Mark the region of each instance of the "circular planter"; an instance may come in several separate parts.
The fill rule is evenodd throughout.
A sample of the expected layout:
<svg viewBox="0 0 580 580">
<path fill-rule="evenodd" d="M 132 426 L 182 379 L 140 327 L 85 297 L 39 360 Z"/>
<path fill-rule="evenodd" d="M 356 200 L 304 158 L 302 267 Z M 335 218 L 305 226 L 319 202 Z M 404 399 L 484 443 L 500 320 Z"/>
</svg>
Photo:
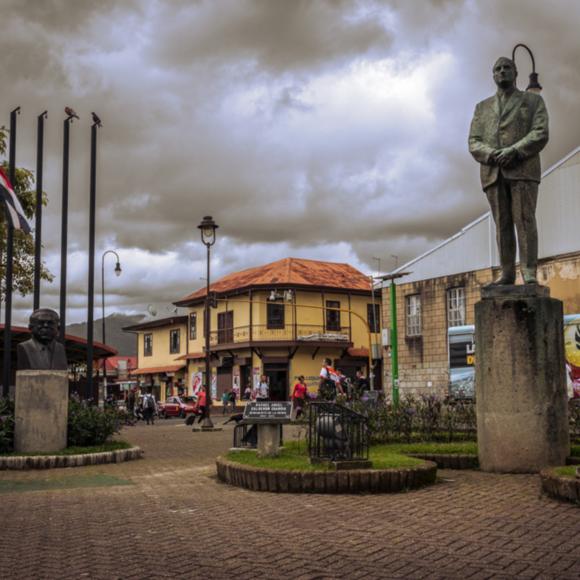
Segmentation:
<svg viewBox="0 0 580 580">
<path fill-rule="evenodd" d="M 436 463 L 438 468 L 443 469 L 453 469 L 457 470 L 470 469 L 478 469 L 479 465 L 478 456 L 474 454 L 439 454 L 417 453 L 406 453 L 408 456 L 422 459 Z"/>
<path fill-rule="evenodd" d="M 71 455 L 48 455 L 26 456 L 0 456 L 0 470 L 12 470 L 45 469 L 69 467 L 77 467 L 89 465 L 112 463 L 119 463 L 141 458 L 143 455 L 143 450 L 139 447 L 133 447 L 131 448 L 95 453 L 91 453 Z"/>
<path fill-rule="evenodd" d="M 576 477 L 566 477 L 557 475 L 553 469 L 547 469 L 540 472 L 541 483 L 542 491 L 551 497 L 576 503 L 580 502 L 580 479 Z"/>
<path fill-rule="evenodd" d="M 325 471 L 298 471 L 267 469 L 248 466 L 218 457 L 216 461 L 218 478 L 225 483 L 255 491 L 264 491 L 280 493 L 386 493 L 418 488 L 435 483 L 437 468 L 435 463 L 427 461 L 422 465 L 412 468 L 390 469 L 368 469 Z"/>
</svg>

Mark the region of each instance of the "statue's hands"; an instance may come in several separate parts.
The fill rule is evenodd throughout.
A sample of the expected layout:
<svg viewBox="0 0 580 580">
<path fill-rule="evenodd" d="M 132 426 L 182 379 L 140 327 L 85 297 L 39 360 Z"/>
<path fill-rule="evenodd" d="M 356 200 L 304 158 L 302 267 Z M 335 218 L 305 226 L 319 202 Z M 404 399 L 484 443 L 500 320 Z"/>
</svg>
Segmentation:
<svg viewBox="0 0 580 580">
<path fill-rule="evenodd" d="M 488 164 L 494 166 L 498 165 L 498 156 L 501 150 L 494 150 L 490 155 L 488 159 Z"/>
<path fill-rule="evenodd" d="M 518 154 L 516 149 L 512 147 L 508 147 L 498 151 L 496 157 L 496 161 L 499 166 L 503 168 L 508 167 L 514 163 L 518 159 Z"/>
</svg>

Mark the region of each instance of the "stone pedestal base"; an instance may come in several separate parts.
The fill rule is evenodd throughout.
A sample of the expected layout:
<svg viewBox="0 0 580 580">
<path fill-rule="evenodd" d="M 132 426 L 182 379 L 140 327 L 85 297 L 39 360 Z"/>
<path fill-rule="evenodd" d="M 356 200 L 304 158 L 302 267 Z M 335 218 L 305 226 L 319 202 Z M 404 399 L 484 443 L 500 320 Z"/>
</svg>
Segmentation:
<svg viewBox="0 0 580 580">
<path fill-rule="evenodd" d="M 68 371 L 40 370 L 16 371 L 15 405 L 15 452 L 20 453 L 37 452 L 41 453 L 62 451 L 67 445 L 68 397 Z"/>
<path fill-rule="evenodd" d="M 258 455 L 261 457 L 275 457 L 279 455 L 280 431 L 280 425 L 276 424 L 258 424 Z"/>
<path fill-rule="evenodd" d="M 545 467 L 565 464 L 569 449 L 563 329 L 562 302 L 549 297 L 549 289 L 534 285 L 485 288 L 482 292 L 482 300 L 475 305 L 476 331 L 476 396 L 479 463 L 483 471 L 511 473 L 539 471 Z"/>
</svg>

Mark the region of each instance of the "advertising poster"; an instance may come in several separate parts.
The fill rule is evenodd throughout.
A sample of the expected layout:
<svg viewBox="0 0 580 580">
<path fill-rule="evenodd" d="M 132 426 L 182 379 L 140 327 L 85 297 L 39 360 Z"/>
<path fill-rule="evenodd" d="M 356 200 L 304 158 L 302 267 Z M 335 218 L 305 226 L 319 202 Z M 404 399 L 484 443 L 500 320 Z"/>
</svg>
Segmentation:
<svg viewBox="0 0 580 580">
<path fill-rule="evenodd" d="M 192 392 L 193 396 L 197 396 L 202 386 L 203 380 L 203 373 L 201 372 L 196 372 L 192 374 Z"/>
<path fill-rule="evenodd" d="M 570 315 L 564 317 L 564 341 L 566 364 L 568 394 L 569 398 L 580 398 L 580 315 Z"/>
<path fill-rule="evenodd" d="M 475 354 L 474 331 L 474 327 L 453 327 L 448 329 L 449 341 L 449 393 L 451 397 L 458 398 L 471 398 L 475 396 Z"/>
</svg>

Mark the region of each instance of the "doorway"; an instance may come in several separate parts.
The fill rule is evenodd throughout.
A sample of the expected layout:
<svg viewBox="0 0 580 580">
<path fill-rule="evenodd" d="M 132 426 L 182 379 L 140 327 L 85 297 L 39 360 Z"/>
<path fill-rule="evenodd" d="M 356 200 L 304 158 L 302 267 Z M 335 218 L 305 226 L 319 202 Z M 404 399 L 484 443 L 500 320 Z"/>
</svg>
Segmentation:
<svg viewBox="0 0 580 580">
<path fill-rule="evenodd" d="M 269 399 L 275 401 L 286 401 L 289 397 L 288 374 L 288 363 L 265 363 L 263 374 L 267 376 L 269 385 Z"/>
</svg>

